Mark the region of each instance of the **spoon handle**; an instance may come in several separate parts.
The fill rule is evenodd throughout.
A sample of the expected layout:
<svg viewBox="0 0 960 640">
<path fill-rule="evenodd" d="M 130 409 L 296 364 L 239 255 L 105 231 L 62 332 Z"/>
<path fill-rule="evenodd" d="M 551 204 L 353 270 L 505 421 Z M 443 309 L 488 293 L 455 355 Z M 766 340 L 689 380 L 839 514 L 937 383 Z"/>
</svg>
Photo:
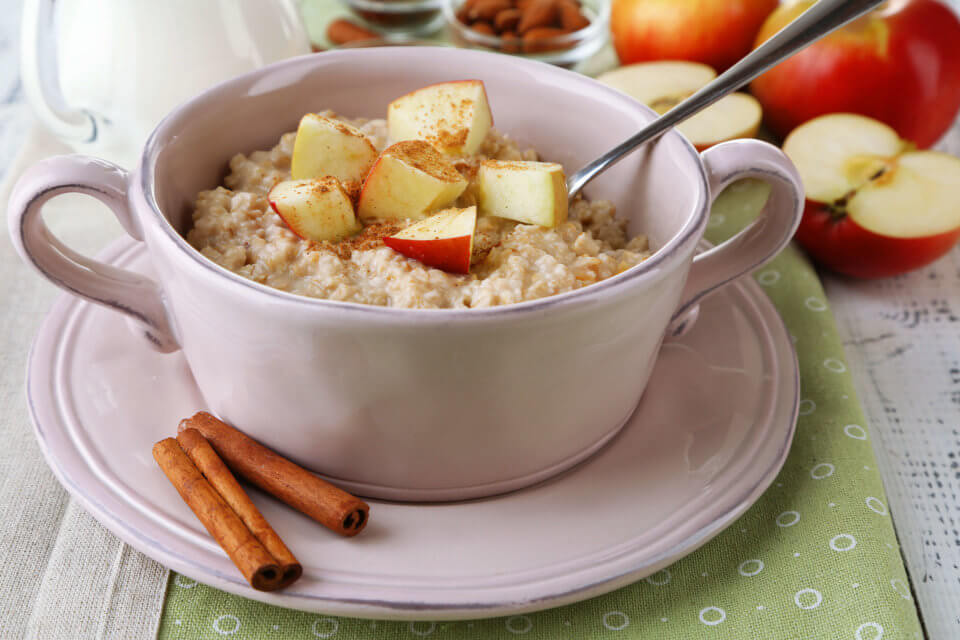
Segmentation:
<svg viewBox="0 0 960 640">
<path fill-rule="evenodd" d="M 701 110 L 745 85 L 769 69 L 815 41 L 882 4 L 884 0 L 820 0 L 771 38 L 710 83 L 652 122 L 638 133 L 570 176 L 568 180 L 568 195 L 571 199 L 593 178 L 644 143 L 661 135 L 668 130 Z"/>
</svg>

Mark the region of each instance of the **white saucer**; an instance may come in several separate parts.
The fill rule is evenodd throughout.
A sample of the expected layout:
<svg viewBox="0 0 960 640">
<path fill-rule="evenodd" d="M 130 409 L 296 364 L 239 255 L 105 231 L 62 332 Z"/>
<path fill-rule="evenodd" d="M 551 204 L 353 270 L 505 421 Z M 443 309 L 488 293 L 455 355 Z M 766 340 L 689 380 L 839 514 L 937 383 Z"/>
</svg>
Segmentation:
<svg viewBox="0 0 960 640">
<path fill-rule="evenodd" d="M 255 502 L 305 566 L 304 578 L 284 592 L 269 594 L 252 590 L 182 501 L 151 458 L 152 443 L 175 433 L 178 421 L 205 406 L 181 354 L 162 355 L 148 349 L 117 313 L 63 295 L 43 323 L 28 363 L 28 401 L 41 449 L 58 479 L 91 514 L 127 543 L 172 569 L 211 586 L 271 604 L 334 615 L 400 619 L 459 619 L 506 615 L 554 607 L 608 592 L 658 571 L 707 542 L 751 506 L 772 481 L 785 460 L 795 427 L 799 389 L 797 362 L 790 338 L 773 306 L 755 283 L 745 279 L 705 301 L 693 331 L 663 348 L 645 396 L 623 431 L 606 448 L 565 474 L 525 490 L 493 498 L 459 503 L 420 505 L 371 501 L 371 521 L 364 534 L 344 540 L 263 494 L 252 492 Z M 124 239 L 104 251 L 102 260 L 150 273 L 143 248 Z"/>
</svg>

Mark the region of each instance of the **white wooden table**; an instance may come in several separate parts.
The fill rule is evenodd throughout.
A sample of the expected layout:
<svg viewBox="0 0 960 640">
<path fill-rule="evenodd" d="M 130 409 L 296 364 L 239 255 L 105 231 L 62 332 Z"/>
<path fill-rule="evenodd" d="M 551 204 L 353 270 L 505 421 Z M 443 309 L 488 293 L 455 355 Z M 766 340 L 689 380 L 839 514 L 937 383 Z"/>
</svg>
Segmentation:
<svg viewBox="0 0 960 640">
<path fill-rule="evenodd" d="M 823 275 L 823 281 L 844 343 L 859 396 L 868 419 L 892 515 L 925 628 L 931 638 L 960 639 L 960 246 L 929 267 L 898 278 L 867 282 Z M 938 147 L 960 156 L 960 121 Z"/>
<path fill-rule="evenodd" d="M 930 267 L 902 277 L 875 282 L 853 281 L 825 274 L 823 278 L 871 429 L 892 512 L 917 601 L 929 637 L 941 640 L 960 638 L 960 247 Z M 0 179 L 22 143 L 30 121 L 18 79 L 16 48 L 20 0 L 5 0 L 4 11 L 0 12 Z M 940 146 L 960 156 L 960 122 Z M 0 601 L 0 616 L 13 615 Z M 0 366 L 11 366 L 7 360 L 0 358 Z"/>
</svg>

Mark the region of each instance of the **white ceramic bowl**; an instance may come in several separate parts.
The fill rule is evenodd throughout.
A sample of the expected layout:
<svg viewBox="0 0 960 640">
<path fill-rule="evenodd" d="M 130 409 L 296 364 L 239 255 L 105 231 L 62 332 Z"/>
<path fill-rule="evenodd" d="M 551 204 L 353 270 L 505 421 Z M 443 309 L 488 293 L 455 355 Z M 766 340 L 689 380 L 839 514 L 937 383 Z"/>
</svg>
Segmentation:
<svg viewBox="0 0 960 640">
<path fill-rule="evenodd" d="M 19 180 L 11 199 L 8 218 L 12 237 L 23 258 L 64 289 L 124 312 L 155 347 L 165 351 L 182 349 L 210 410 L 277 451 L 363 495 L 406 500 L 449 500 L 489 495 L 525 486 L 566 469 L 598 449 L 617 432 L 639 402 L 667 327 L 689 321 L 700 296 L 765 262 L 788 242 L 799 220 L 804 196 L 796 172 L 781 151 L 758 141 L 740 141 L 717 146 L 701 155 L 676 131 L 623 161 L 591 183 L 586 194 L 614 201 L 634 232 L 647 232 L 657 251 L 647 262 L 613 278 L 575 292 L 510 306 L 470 310 L 400 310 L 305 298 L 267 288 L 225 270 L 204 258 L 184 241 L 196 192 L 219 184 L 232 154 L 271 147 L 283 132 L 294 130 L 302 113 L 329 108 L 351 116 L 382 117 L 390 100 L 420 86 L 451 79 L 476 78 L 484 80 L 498 128 L 572 171 L 636 132 L 655 115 L 627 96 L 580 75 L 544 64 L 473 51 L 411 47 L 336 51 L 284 61 L 215 86 L 172 112 L 147 141 L 139 168 L 130 173 L 108 163 L 83 156 L 60 156 L 38 163 Z M 145 242 L 159 277 L 158 284 L 66 251 L 45 229 L 40 212 L 45 200 L 65 192 L 84 192 L 109 204 L 130 235 Z M 694 259 L 713 197 L 727 184 L 747 175 L 768 179 L 774 186 L 764 216 L 732 241 Z"/>
</svg>

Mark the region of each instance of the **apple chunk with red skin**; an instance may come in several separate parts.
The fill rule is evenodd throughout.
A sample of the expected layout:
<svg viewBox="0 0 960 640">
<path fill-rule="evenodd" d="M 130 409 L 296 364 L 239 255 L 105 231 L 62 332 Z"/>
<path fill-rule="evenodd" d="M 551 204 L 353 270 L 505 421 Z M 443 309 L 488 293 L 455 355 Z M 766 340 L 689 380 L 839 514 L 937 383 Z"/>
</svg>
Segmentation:
<svg viewBox="0 0 960 640">
<path fill-rule="evenodd" d="M 943 153 L 915 150 L 890 127 L 876 120 L 852 114 L 833 114 L 817 118 L 795 129 L 784 143 L 784 150 L 797 167 L 803 180 L 807 195 L 806 209 L 795 239 L 818 261 L 837 272 L 863 278 L 887 277 L 924 266 L 949 251 L 960 238 L 960 159 Z"/>
<path fill-rule="evenodd" d="M 663 61 L 628 65 L 600 75 L 597 80 L 629 95 L 662 115 L 716 78 L 717 74 L 711 67 L 698 63 L 679 61 Z M 699 152 L 727 140 L 756 136 L 762 120 L 762 110 L 758 101 L 747 93 L 735 93 L 725 97 L 677 126 L 678 131 L 694 144 Z"/>
<path fill-rule="evenodd" d="M 345 123 L 316 114 L 307 114 L 301 119 L 296 136 L 291 161 L 291 177 L 295 180 L 334 176 L 342 182 L 361 182 L 377 158 L 377 150 L 369 139 L 357 129 Z"/>
<path fill-rule="evenodd" d="M 477 214 L 476 206 L 462 209 L 452 208 L 437 213 L 408 227 L 395 235 L 384 238 L 385 245 L 406 256 L 415 259 L 428 266 L 455 273 L 469 274 Z"/>
<path fill-rule="evenodd" d="M 365 179 L 359 198 L 357 211 L 361 220 L 365 222 L 378 220 L 421 219 L 433 212 L 454 202 L 467 187 L 468 181 L 430 144 L 421 140 L 409 140 L 397 143 L 385 149 Z"/>
<path fill-rule="evenodd" d="M 453 155 L 467 155 L 475 153 L 479 149 L 492 125 L 493 120 L 483 83 L 478 80 L 464 80 L 435 84 L 422 88 L 394 100 L 388 107 L 388 134 L 392 142 L 417 139 L 427 141 L 444 154 Z"/>
<path fill-rule="evenodd" d="M 567 220 L 568 202 L 565 176 L 561 165 L 547 162 L 485 160 L 478 171 L 479 189 L 479 209 L 482 215 L 494 216 L 549 228 L 554 227 Z"/>
<path fill-rule="evenodd" d="M 335 242 L 352 235 L 360 230 L 360 226 L 356 219 L 351 199 L 339 181 L 332 176 L 308 180 L 292 180 L 279 183 L 269 192 L 268 197 L 271 206 L 293 232 L 303 239 L 317 242 L 324 241 Z"/>
</svg>

